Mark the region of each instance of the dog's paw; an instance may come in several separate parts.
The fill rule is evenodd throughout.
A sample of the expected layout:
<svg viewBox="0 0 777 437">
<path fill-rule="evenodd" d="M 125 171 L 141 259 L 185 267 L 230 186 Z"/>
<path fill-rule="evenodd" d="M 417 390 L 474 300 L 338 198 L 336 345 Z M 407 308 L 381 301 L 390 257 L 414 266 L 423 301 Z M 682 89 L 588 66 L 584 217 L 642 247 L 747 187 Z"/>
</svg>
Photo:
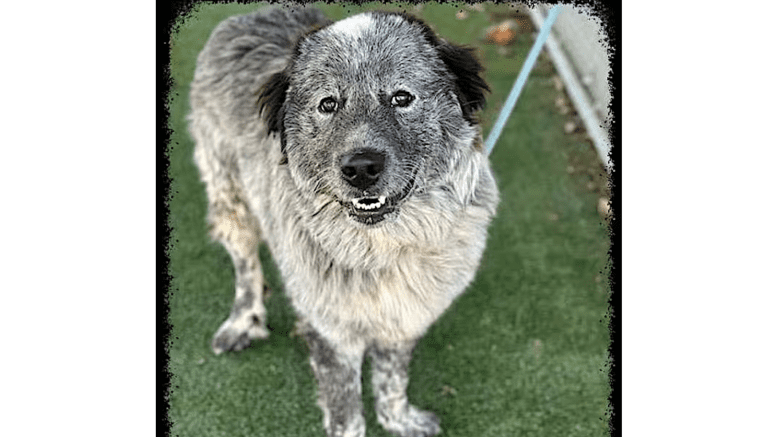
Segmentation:
<svg viewBox="0 0 777 437">
<path fill-rule="evenodd" d="M 427 411 L 420 410 L 410 404 L 405 413 L 398 417 L 388 418 L 379 414 L 379 421 L 384 428 L 398 436 L 405 437 L 429 437 L 437 435 L 441 432 L 440 421 L 434 413 Z"/>
<path fill-rule="evenodd" d="M 265 326 L 264 318 L 253 314 L 245 314 L 240 317 L 231 317 L 222 324 L 214 336 L 211 345 L 213 352 L 217 355 L 225 351 L 238 351 L 247 348 L 253 339 L 264 339 L 269 336 L 269 332 Z"/>
</svg>

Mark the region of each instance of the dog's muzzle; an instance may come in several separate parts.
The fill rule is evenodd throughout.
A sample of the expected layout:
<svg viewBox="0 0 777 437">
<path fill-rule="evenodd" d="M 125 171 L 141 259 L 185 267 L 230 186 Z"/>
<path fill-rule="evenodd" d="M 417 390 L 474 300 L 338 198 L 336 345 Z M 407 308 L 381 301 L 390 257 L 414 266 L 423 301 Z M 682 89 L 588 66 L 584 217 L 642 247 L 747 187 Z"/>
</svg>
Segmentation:
<svg viewBox="0 0 777 437">
<path fill-rule="evenodd" d="M 399 209 L 399 205 L 410 193 L 415 185 L 415 174 L 411 177 L 409 182 L 397 193 L 393 195 L 374 194 L 370 195 L 370 188 L 374 189 L 381 176 L 385 167 L 385 155 L 370 151 L 362 151 L 344 157 L 341 161 L 341 170 L 344 180 L 353 187 L 364 193 L 361 197 L 355 197 L 339 202 L 344 206 L 351 217 L 362 224 L 373 225 L 381 222 Z"/>
</svg>

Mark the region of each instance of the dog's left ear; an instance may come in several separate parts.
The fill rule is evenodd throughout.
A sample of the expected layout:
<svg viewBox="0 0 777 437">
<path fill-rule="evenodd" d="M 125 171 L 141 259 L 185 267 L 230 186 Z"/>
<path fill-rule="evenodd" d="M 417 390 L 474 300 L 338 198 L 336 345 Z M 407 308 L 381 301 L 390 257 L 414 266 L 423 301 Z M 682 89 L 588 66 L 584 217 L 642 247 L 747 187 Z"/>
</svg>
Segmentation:
<svg viewBox="0 0 777 437">
<path fill-rule="evenodd" d="M 440 57 L 450 72 L 455 75 L 456 93 L 465 119 L 471 123 L 475 124 L 474 113 L 485 106 L 485 92 L 491 90 L 479 74 L 484 69 L 475 56 L 475 48 L 457 46 L 441 40 L 437 48 Z"/>
<path fill-rule="evenodd" d="M 285 159 L 286 153 L 286 142 L 284 124 L 285 103 L 287 90 L 289 85 L 289 78 L 285 70 L 272 75 L 268 81 L 260 88 L 258 95 L 258 106 L 260 115 L 264 120 L 268 130 L 268 134 L 277 132 L 280 136 L 281 146 L 281 151 Z"/>
</svg>

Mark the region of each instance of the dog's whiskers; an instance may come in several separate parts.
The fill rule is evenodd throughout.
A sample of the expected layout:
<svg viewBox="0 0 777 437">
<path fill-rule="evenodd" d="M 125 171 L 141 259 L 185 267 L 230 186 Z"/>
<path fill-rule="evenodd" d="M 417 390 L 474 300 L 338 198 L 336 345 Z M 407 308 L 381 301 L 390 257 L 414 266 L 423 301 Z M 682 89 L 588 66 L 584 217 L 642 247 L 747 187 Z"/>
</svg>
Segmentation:
<svg viewBox="0 0 777 437">
<path fill-rule="evenodd" d="M 331 200 L 327 202 L 322 206 L 322 207 L 311 215 L 311 218 L 313 218 L 320 214 L 320 213 L 330 205 L 335 202 L 335 200 Z"/>
</svg>

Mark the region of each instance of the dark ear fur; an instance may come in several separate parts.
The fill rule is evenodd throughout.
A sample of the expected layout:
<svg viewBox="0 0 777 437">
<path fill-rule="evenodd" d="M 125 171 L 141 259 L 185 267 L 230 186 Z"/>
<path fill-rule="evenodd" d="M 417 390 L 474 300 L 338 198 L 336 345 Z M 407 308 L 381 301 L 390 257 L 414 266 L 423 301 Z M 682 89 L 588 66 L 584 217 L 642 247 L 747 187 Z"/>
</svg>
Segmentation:
<svg viewBox="0 0 777 437">
<path fill-rule="evenodd" d="M 437 48 L 439 54 L 449 71 L 455 75 L 456 93 L 459 100 L 464 118 L 471 123 L 475 123 L 474 113 L 485 106 L 485 92 L 491 90 L 479 74 L 484 69 L 475 56 L 475 48 L 457 46 L 441 40 Z"/>
<path fill-rule="evenodd" d="M 289 84 L 288 75 L 285 70 L 274 74 L 270 78 L 260 89 L 258 95 L 258 104 L 260 116 L 263 118 L 268 128 L 268 133 L 279 132 L 281 143 L 281 151 L 285 157 L 286 151 L 286 144 L 284 124 L 284 119 L 286 94 Z"/>
</svg>

